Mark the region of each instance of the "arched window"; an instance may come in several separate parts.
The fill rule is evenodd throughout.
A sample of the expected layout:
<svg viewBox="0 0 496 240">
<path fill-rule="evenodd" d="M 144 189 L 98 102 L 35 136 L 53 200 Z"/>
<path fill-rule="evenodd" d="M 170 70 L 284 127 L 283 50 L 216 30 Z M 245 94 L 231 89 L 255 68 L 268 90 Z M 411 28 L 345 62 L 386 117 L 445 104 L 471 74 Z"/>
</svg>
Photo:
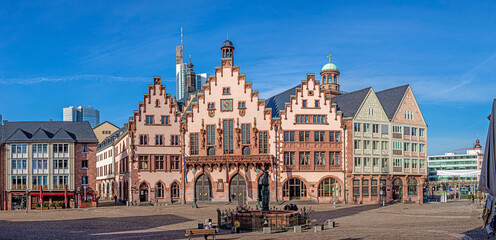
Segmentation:
<svg viewBox="0 0 496 240">
<path fill-rule="evenodd" d="M 416 195 L 417 193 L 417 180 L 413 178 L 409 179 L 407 183 L 408 183 L 408 194 L 411 195 Z"/>
<path fill-rule="evenodd" d="M 157 193 L 157 197 L 162 198 L 164 197 L 164 188 L 162 183 L 160 181 L 157 185 L 157 190 L 156 188 Z"/>
<path fill-rule="evenodd" d="M 339 183 L 333 178 L 325 178 L 319 185 L 319 191 L 318 193 L 319 197 L 332 197 L 341 196 L 341 188 Z"/>
<path fill-rule="evenodd" d="M 174 182 L 171 187 L 171 198 L 174 199 L 178 199 L 180 198 L 179 187 L 180 186 L 176 183 L 178 182 Z"/>
<path fill-rule="evenodd" d="M 296 178 L 292 178 L 290 179 L 284 183 L 283 188 L 283 197 L 287 197 L 291 200 L 292 199 L 299 199 L 302 197 L 306 197 L 307 195 L 307 190 L 306 186 L 302 180 Z"/>
</svg>

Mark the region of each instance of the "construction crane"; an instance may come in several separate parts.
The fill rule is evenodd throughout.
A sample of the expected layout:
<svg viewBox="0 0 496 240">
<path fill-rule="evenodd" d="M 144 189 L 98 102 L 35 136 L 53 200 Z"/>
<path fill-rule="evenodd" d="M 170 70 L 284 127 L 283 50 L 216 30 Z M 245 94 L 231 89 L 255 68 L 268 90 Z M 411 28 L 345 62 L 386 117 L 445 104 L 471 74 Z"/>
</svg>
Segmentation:
<svg viewBox="0 0 496 240">
<path fill-rule="evenodd" d="M 474 142 L 473 147 L 461 148 L 452 150 L 452 152 L 464 150 L 475 150 L 477 148 L 482 149 L 483 147 L 484 146 L 480 145 L 480 142 L 478 138 L 475 143 Z"/>
<path fill-rule="evenodd" d="M 466 150 L 471 150 L 475 148 L 472 147 L 468 147 L 466 148 L 462 148 L 451 150 L 452 152 Z"/>
</svg>

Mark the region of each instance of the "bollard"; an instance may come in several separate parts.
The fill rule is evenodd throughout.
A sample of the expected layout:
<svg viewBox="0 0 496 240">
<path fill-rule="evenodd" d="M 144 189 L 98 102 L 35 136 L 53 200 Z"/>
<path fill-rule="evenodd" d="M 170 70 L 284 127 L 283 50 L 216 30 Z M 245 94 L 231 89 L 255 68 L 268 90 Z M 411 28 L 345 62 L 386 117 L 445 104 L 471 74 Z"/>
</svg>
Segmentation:
<svg viewBox="0 0 496 240">
<path fill-rule="evenodd" d="M 322 225 L 318 225 L 314 226 L 314 232 L 318 232 L 322 231 Z"/>
<path fill-rule="evenodd" d="M 300 225 L 296 226 L 294 226 L 294 232 L 299 233 L 303 232 L 302 231 L 302 226 Z"/>
<path fill-rule="evenodd" d="M 271 234 L 271 228 L 269 227 L 263 227 L 263 234 Z"/>
<path fill-rule="evenodd" d="M 327 222 L 328 228 L 334 228 L 335 226 L 335 221 L 329 219 Z"/>
</svg>

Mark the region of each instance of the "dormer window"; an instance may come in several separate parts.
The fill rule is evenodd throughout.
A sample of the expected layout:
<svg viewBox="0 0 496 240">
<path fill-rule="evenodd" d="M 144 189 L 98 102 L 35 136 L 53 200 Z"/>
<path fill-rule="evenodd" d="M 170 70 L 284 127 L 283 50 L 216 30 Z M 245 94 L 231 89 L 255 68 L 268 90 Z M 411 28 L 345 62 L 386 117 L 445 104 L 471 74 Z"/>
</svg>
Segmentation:
<svg viewBox="0 0 496 240">
<path fill-rule="evenodd" d="M 229 87 L 225 87 L 224 89 L 223 87 L 223 95 L 230 95 L 230 88 Z"/>
</svg>

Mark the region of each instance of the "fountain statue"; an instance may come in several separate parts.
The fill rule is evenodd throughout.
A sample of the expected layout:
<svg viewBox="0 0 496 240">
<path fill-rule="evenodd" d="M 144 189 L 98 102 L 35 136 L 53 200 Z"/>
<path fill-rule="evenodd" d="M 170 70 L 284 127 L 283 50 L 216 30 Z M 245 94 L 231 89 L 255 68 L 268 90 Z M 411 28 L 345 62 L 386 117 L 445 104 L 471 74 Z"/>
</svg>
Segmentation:
<svg viewBox="0 0 496 240">
<path fill-rule="evenodd" d="M 262 171 L 264 172 L 264 174 L 262 178 L 262 211 L 270 211 L 269 206 L 270 195 L 269 184 L 269 175 L 267 169 L 266 169 Z"/>
</svg>

